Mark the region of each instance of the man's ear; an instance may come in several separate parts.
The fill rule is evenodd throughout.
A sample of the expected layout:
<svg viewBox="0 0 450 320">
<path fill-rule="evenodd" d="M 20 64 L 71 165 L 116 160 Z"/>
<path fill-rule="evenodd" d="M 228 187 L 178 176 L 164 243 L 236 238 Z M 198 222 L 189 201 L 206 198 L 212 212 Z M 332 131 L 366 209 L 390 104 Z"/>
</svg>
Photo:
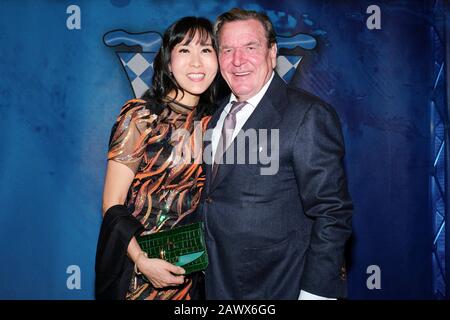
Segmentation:
<svg viewBox="0 0 450 320">
<path fill-rule="evenodd" d="M 277 45 L 275 42 L 270 49 L 270 57 L 272 61 L 273 68 L 275 69 L 277 62 Z"/>
</svg>

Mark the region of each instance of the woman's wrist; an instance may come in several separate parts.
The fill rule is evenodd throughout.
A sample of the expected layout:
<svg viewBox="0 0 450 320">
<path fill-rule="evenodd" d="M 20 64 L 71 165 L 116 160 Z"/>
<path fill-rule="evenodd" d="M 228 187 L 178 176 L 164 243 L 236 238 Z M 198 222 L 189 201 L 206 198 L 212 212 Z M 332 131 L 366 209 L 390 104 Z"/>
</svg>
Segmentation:
<svg viewBox="0 0 450 320">
<path fill-rule="evenodd" d="M 142 262 L 142 257 L 147 258 L 148 258 L 148 256 L 146 252 L 142 251 L 140 251 L 134 262 L 135 264 L 135 269 L 139 269 L 139 266 L 138 265 L 141 260 Z"/>
</svg>

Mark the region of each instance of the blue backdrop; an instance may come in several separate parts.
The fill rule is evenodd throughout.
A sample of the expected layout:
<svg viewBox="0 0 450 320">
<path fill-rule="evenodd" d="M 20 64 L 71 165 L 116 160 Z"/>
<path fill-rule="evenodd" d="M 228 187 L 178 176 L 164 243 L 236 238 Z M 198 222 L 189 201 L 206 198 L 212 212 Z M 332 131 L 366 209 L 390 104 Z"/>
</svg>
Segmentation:
<svg viewBox="0 0 450 320">
<path fill-rule="evenodd" d="M 354 232 L 349 253 L 349 297 L 355 299 L 434 299 L 443 290 L 443 281 L 436 273 L 445 272 L 443 248 L 437 256 L 441 269 L 433 269 L 433 250 L 445 240 L 445 232 L 440 232 L 435 243 L 436 223 L 430 188 L 430 173 L 434 166 L 430 104 L 432 91 L 444 95 L 444 71 L 439 77 L 439 61 L 445 58 L 445 50 L 436 55 L 442 37 L 435 39 L 432 34 L 444 26 L 445 13 L 436 24 L 436 12 L 444 13 L 443 1 L 356 1 L 306 0 L 277 3 L 270 1 L 150 1 L 140 0 L 56 1 L 0 0 L 0 130 L 1 134 L 0 181 L 0 299 L 93 299 L 95 250 L 101 219 L 101 198 L 110 130 L 123 102 L 132 97 L 143 85 L 129 83 L 137 77 L 123 66 L 131 56 L 116 53 L 136 49 L 114 46 L 107 34 L 120 28 L 132 34 L 152 31 L 161 33 L 175 20 L 186 15 L 199 15 L 214 20 L 217 15 L 235 6 L 265 11 L 273 21 L 279 36 L 292 37 L 302 32 L 298 49 L 283 52 L 294 68 L 284 70 L 292 85 L 301 87 L 319 96 L 334 106 L 341 118 L 347 148 L 346 161 L 350 192 L 354 200 Z M 368 266 L 379 266 L 380 288 L 367 287 Z M 373 11 L 367 8 L 376 4 L 381 12 Z M 149 69 L 141 78 L 149 78 Z"/>
</svg>

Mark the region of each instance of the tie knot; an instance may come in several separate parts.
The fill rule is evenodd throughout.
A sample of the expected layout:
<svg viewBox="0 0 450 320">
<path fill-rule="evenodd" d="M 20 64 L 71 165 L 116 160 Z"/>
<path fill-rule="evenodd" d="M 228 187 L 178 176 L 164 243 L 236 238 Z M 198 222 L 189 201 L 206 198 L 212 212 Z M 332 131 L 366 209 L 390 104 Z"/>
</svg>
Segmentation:
<svg viewBox="0 0 450 320">
<path fill-rule="evenodd" d="M 234 115 L 238 113 L 247 103 L 246 101 L 238 102 L 239 101 L 234 101 L 230 103 L 232 104 L 230 111 L 229 112 L 229 113 Z"/>
</svg>

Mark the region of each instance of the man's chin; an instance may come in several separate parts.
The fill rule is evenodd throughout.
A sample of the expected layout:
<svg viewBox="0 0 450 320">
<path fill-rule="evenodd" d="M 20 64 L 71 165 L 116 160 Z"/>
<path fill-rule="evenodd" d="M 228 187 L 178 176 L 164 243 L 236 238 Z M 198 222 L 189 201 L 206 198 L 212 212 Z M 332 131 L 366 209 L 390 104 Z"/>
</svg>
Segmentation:
<svg viewBox="0 0 450 320">
<path fill-rule="evenodd" d="M 236 90 L 234 89 L 232 89 L 233 92 L 235 96 L 240 97 L 251 97 L 252 95 L 252 91 L 250 90 L 243 90 L 240 88 Z"/>
</svg>

